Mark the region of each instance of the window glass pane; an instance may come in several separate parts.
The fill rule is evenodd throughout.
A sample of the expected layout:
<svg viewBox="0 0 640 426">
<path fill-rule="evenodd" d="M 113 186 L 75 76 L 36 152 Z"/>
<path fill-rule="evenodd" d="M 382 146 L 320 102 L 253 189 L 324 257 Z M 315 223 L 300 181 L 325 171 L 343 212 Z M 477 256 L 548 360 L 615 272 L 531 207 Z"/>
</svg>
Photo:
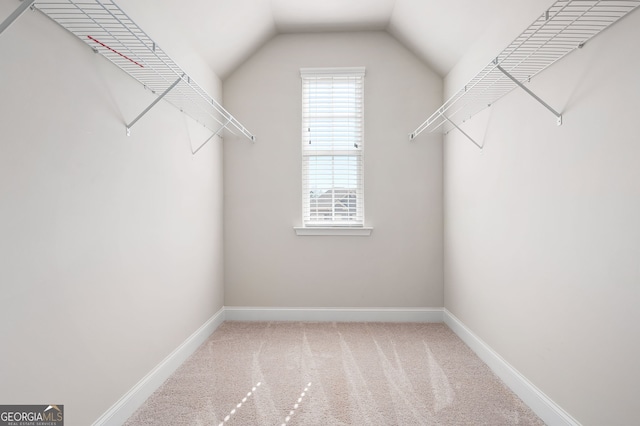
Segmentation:
<svg viewBox="0 0 640 426">
<path fill-rule="evenodd" d="M 360 160 L 358 156 L 311 156 L 306 158 L 308 173 L 307 183 L 309 202 L 309 220 L 314 222 L 349 221 L 357 221 L 358 213 L 359 166 Z"/>
</svg>

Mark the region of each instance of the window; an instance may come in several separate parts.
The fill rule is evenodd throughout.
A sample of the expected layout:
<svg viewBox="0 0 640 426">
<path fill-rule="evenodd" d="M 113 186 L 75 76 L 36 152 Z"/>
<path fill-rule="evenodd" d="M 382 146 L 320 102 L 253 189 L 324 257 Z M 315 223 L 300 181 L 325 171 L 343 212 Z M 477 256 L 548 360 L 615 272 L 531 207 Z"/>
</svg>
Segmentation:
<svg viewBox="0 0 640 426">
<path fill-rule="evenodd" d="M 302 68 L 301 72 L 302 84 L 302 169 L 303 227 L 363 227 L 364 221 L 363 154 L 364 154 L 363 125 L 364 68 Z"/>
</svg>

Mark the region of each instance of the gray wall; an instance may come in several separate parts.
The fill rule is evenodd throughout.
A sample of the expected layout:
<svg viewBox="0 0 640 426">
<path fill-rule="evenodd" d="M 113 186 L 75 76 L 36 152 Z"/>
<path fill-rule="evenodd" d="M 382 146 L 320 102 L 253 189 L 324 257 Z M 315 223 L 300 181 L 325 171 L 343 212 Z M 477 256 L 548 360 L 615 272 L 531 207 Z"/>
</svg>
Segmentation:
<svg viewBox="0 0 640 426">
<path fill-rule="evenodd" d="M 38 12 L 28 12 L 0 36 L 0 291 L 0 400 L 1 404 L 64 403 L 68 426 L 89 425 L 215 313 L 223 305 L 222 242 L 222 144 L 215 140 L 192 157 L 190 143 L 195 147 L 208 135 L 168 104 L 162 102 L 135 126 L 131 137 L 125 135 L 124 121 L 133 119 L 154 98 L 144 88 Z M 209 89 L 220 92 L 219 81 L 195 62 L 198 75 L 210 75 Z M 0 2 L 0 20 L 9 15 L 19 2 Z"/>
<path fill-rule="evenodd" d="M 640 112 L 640 49 L 640 12 L 634 13 L 534 79 L 529 86 L 543 99 L 564 112 L 564 126 L 556 127 L 554 116 L 520 90 L 512 93 L 466 124 L 466 129 L 487 144 L 482 153 L 455 131 L 445 138 L 445 306 L 533 383 L 584 425 L 635 425 L 640 417 L 640 369 L 636 368 L 640 353 L 640 284 L 640 145 L 638 119 Z M 455 90 L 511 40 L 493 35 L 473 50 L 476 61 L 463 60 L 447 79 L 446 87 Z"/>
<path fill-rule="evenodd" d="M 424 118 L 425 112 L 437 108 L 442 96 L 442 80 L 385 32 L 364 33 L 281 35 L 274 38 L 224 81 L 224 102 L 258 137 L 256 144 L 247 144 L 233 137 L 225 137 L 224 161 L 225 221 L 225 304 L 231 306 L 335 307 L 439 307 L 443 305 L 442 258 L 442 158 L 441 136 L 434 136 L 420 143 L 409 142 L 408 135 Z M 374 227 L 371 237 L 324 236 L 320 237 L 296 236 L 292 227 L 301 225 L 301 83 L 299 72 L 300 67 L 334 67 L 339 66 L 365 66 L 365 195 L 366 223 Z"/>
</svg>

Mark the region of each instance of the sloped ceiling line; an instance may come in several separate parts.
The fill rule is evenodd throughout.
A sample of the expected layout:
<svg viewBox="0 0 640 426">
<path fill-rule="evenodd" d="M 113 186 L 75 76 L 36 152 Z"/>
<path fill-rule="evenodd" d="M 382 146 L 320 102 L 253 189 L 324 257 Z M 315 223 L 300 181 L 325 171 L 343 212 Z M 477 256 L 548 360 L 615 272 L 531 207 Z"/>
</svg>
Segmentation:
<svg viewBox="0 0 640 426">
<path fill-rule="evenodd" d="M 159 41 L 164 37 L 178 37 L 190 43 L 220 78 L 224 79 L 257 50 L 277 34 L 287 33 L 386 30 L 441 76 L 445 76 L 476 41 L 484 36 L 488 30 L 532 9 L 541 14 L 549 4 L 551 0 L 453 0 L 449 1 L 433 0 L 229 0 L 117 0 L 119 5 L 146 28 L 156 28 L 164 34 L 149 34 Z M 536 16 L 527 16 L 525 22 L 531 22 Z"/>
</svg>

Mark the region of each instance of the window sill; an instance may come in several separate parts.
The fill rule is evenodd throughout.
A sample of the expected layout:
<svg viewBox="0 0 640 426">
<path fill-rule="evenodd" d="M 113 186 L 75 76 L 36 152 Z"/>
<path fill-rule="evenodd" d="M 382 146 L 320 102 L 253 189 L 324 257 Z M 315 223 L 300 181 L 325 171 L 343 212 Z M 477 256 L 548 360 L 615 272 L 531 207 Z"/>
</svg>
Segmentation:
<svg viewBox="0 0 640 426">
<path fill-rule="evenodd" d="M 370 236 L 373 229 L 372 227 L 294 227 L 297 236 Z"/>
</svg>

